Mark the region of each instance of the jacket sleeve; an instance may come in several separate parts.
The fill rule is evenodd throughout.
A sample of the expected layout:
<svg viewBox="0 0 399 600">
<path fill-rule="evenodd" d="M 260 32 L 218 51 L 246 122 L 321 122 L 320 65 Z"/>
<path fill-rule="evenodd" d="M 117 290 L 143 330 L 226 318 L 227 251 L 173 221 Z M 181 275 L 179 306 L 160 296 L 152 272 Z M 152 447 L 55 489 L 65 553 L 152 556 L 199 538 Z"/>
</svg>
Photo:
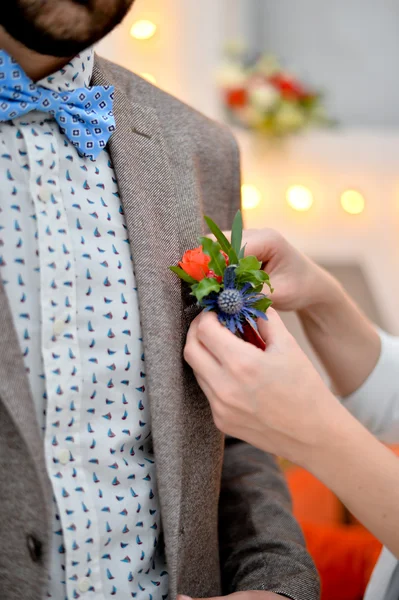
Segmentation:
<svg viewBox="0 0 399 600">
<path fill-rule="evenodd" d="M 376 367 L 364 384 L 353 394 L 344 400 L 345 407 L 374 434 L 383 441 L 389 443 L 399 443 L 399 338 L 391 336 L 381 330 L 381 355 Z"/>
<path fill-rule="evenodd" d="M 299 526 L 293 516 L 289 493 L 282 474 L 274 458 L 242 442 L 230 438 L 226 440 L 219 514 L 219 532 L 221 555 L 223 592 L 227 594 L 238 591 L 253 590 L 273 591 L 294 600 L 318 600 L 320 596 L 320 586 L 318 574 L 308 552 Z M 229 188 L 231 192 L 228 205 L 221 216 L 223 227 L 228 229 L 241 201 L 241 187 L 239 154 L 235 142 L 231 139 Z M 223 214 L 228 218 L 223 225 Z"/>
<path fill-rule="evenodd" d="M 225 594 L 247 590 L 262 590 L 271 591 L 295 600 L 317 600 L 320 596 L 320 585 L 318 575 L 312 560 L 306 549 L 304 540 L 300 528 L 293 515 L 289 493 L 284 478 L 273 457 L 234 439 L 227 439 L 226 443 L 222 484 L 219 512 L 219 524 L 223 590 Z"/>
</svg>

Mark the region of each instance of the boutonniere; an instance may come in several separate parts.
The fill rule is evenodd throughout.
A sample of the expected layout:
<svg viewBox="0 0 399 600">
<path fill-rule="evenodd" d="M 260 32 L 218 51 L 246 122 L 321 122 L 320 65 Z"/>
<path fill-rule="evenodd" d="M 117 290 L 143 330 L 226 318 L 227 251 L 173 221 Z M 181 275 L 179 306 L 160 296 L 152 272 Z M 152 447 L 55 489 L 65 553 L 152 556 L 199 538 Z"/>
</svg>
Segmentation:
<svg viewBox="0 0 399 600">
<path fill-rule="evenodd" d="M 242 247 L 243 224 L 240 210 L 234 220 L 230 242 L 216 224 L 208 217 L 204 218 L 216 241 L 206 237 L 200 238 L 200 246 L 185 253 L 178 266 L 171 266 L 171 270 L 190 286 L 192 295 L 196 297 L 199 305 L 206 311 L 214 311 L 218 316 L 219 321 L 233 333 L 261 348 L 265 348 L 264 343 L 257 332 L 257 318 L 267 319 L 266 312 L 273 302 L 263 291 L 265 285 L 273 292 L 268 274 L 262 270 L 262 263 L 254 256 L 245 256 L 245 247 Z"/>
</svg>

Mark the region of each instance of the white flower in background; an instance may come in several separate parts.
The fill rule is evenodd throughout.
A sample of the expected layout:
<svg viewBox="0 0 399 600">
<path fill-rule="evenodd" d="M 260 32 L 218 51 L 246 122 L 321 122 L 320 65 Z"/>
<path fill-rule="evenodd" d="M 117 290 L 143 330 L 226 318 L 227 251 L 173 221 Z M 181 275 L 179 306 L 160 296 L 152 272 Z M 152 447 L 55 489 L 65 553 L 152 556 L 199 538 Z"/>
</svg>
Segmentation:
<svg viewBox="0 0 399 600">
<path fill-rule="evenodd" d="M 332 123 L 322 102 L 322 95 L 316 90 L 308 87 L 288 71 L 282 69 L 278 59 L 271 55 L 256 56 L 241 44 L 234 42 L 227 47 L 223 63 L 217 73 L 217 82 L 221 92 L 221 98 L 230 122 L 270 138 L 282 138 L 296 133 L 311 126 L 326 126 Z"/>
<path fill-rule="evenodd" d="M 229 89 L 233 89 L 238 88 L 245 87 L 246 82 L 247 78 L 246 74 L 239 64 L 229 61 L 223 64 L 216 74 L 217 82 L 222 88 Z"/>
<path fill-rule="evenodd" d="M 266 82 L 261 83 L 263 84 L 259 84 L 250 89 L 249 95 L 251 104 L 259 110 L 268 112 L 270 110 L 274 107 L 279 99 L 279 94 L 275 87 L 270 84 Z"/>
</svg>

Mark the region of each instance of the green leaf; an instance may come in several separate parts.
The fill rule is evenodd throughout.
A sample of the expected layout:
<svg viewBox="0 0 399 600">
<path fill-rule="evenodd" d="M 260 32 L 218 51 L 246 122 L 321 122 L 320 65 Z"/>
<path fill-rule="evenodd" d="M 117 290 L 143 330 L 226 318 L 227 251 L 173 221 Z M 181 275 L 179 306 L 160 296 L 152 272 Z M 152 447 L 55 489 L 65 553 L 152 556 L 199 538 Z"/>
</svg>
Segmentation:
<svg viewBox="0 0 399 600">
<path fill-rule="evenodd" d="M 273 303 L 271 299 L 266 297 L 264 297 L 256 302 L 253 306 L 255 308 L 260 311 L 265 313 L 268 309 Z"/>
<path fill-rule="evenodd" d="M 235 265 L 233 264 L 238 264 L 238 257 L 231 244 L 226 237 L 219 227 L 215 224 L 213 220 L 208 217 L 205 217 L 205 220 L 210 230 L 217 240 L 220 245 L 222 250 L 229 256 L 229 260 L 230 264 Z"/>
<path fill-rule="evenodd" d="M 173 266 L 169 269 L 173 272 L 181 279 L 186 282 L 192 285 L 197 283 L 197 281 L 189 275 L 182 269 L 181 268 L 176 266 Z"/>
<path fill-rule="evenodd" d="M 204 218 L 211 232 L 215 237 L 222 249 L 226 254 L 230 251 L 232 247 L 230 243 L 224 234 L 216 224 L 210 217 L 205 216 Z"/>
<path fill-rule="evenodd" d="M 229 264 L 232 265 L 238 265 L 239 259 L 238 261 L 238 257 L 234 249 L 232 247 L 228 254 L 229 260 Z"/>
<path fill-rule="evenodd" d="M 237 256 L 240 254 L 242 241 L 243 229 L 243 224 L 242 215 L 241 211 L 238 211 L 235 217 L 232 228 L 232 233 L 231 244 Z"/>
<path fill-rule="evenodd" d="M 200 240 L 204 253 L 211 257 L 211 260 L 209 264 L 209 269 L 214 271 L 215 274 L 223 277 L 226 266 L 226 262 L 225 259 L 221 253 L 221 247 L 219 243 L 212 240 L 208 238 L 201 238 Z"/>
<path fill-rule="evenodd" d="M 244 271 L 240 272 L 237 276 L 237 282 L 239 285 L 243 285 L 246 283 L 251 283 L 254 287 L 259 285 L 263 286 L 265 284 L 270 287 L 270 282 L 269 275 L 263 271 L 259 270 L 253 270 L 251 271 Z"/>
<path fill-rule="evenodd" d="M 259 283 L 254 280 L 255 281 L 245 281 L 244 283 L 240 282 L 237 283 L 237 289 L 241 289 L 245 284 L 250 283 L 252 287 L 251 293 L 262 294 L 263 294 L 264 285 Z"/>
<path fill-rule="evenodd" d="M 259 280 L 261 279 L 256 275 L 248 272 L 243 275 L 238 276 L 236 280 L 237 286 L 240 288 L 244 287 L 244 285 L 248 283 L 252 285 L 252 287 L 256 288 L 260 287 L 262 291 L 264 283 L 264 282 Z"/>
<path fill-rule="evenodd" d="M 238 257 L 240 259 L 244 258 L 245 254 L 245 252 L 247 244 L 245 244 L 241 249 L 239 254 Z"/>
<path fill-rule="evenodd" d="M 236 270 L 236 274 L 238 275 L 243 272 L 250 271 L 257 271 L 261 269 L 262 263 L 254 256 L 247 256 L 247 257 L 240 259 L 238 268 Z"/>
<path fill-rule="evenodd" d="M 205 278 L 199 282 L 193 289 L 192 293 L 197 299 L 199 303 L 207 296 L 213 292 L 219 293 L 222 287 L 222 286 L 216 279 L 212 278 Z"/>
</svg>

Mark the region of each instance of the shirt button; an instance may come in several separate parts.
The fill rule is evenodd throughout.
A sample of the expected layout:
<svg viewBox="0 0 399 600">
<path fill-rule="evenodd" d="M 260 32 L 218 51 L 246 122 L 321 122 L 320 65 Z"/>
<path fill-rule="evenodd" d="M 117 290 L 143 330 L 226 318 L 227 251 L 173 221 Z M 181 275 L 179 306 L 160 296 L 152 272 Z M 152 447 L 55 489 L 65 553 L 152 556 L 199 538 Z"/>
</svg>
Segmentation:
<svg viewBox="0 0 399 600">
<path fill-rule="evenodd" d="M 89 578 L 85 577 L 81 579 L 80 579 L 78 583 L 78 587 L 79 591 L 83 593 L 87 592 L 90 588 L 91 586 L 91 582 Z"/>
<path fill-rule="evenodd" d="M 56 320 L 53 325 L 53 331 L 55 335 L 57 335 L 61 334 L 64 329 L 64 321 L 60 319 L 61 320 Z"/>
<path fill-rule="evenodd" d="M 58 454 L 58 459 L 61 464 L 64 465 L 68 464 L 70 460 L 70 454 L 69 450 L 65 449 L 61 449 Z"/>
<path fill-rule="evenodd" d="M 45 188 L 43 189 L 41 188 L 38 193 L 38 196 L 40 200 L 44 203 L 48 203 L 51 199 L 51 192 L 50 190 Z"/>
</svg>

